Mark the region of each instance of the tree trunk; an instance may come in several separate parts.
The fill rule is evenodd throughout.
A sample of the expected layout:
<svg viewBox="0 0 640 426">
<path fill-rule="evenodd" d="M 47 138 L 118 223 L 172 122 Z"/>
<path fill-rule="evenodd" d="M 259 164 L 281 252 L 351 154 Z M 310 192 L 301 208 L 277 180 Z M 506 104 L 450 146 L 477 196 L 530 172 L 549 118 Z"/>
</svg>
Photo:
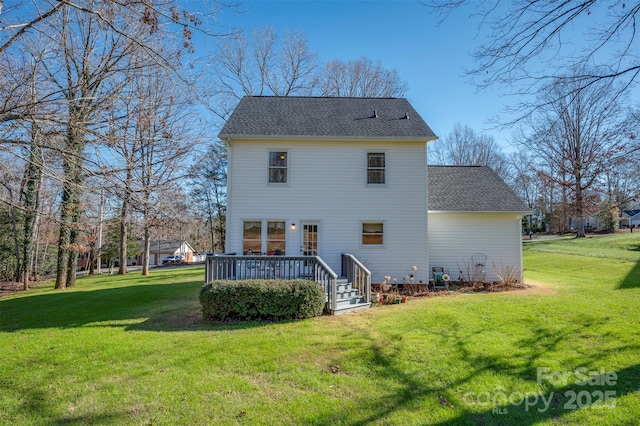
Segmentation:
<svg viewBox="0 0 640 426">
<path fill-rule="evenodd" d="M 36 225 L 37 213 L 39 206 L 39 199 L 41 184 L 43 177 L 43 166 L 44 162 L 42 150 L 40 143 L 40 130 L 36 123 L 32 121 L 30 134 L 31 138 L 31 143 L 29 157 L 29 162 L 25 172 L 24 208 L 25 214 L 23 228 L 24 237 L 23 248 L 23 289 L 28 291 L 29 285 L 29 280 L 32 269 L 33 251 L 33 242 L 37 240 Z M 33 86 L 31 90 L 36 90 Z"/>
<path fill-rule="evenodd" d="M 80 191 L 82 184 L 82 163 L 85 144 L 84 139 L 84 132 L 82 128 L 70 126 L 67 132 L 67 152 L 63 160 L 63 168 L 64 176 L 61 208 L 60 231 L 58 243 L 58 253 L 55 288 L 62 289 L 69 285 L 75 285 L 77 262 L 77 245 L 78 231 L 77 226 L 80 216 Z M 72 123 L 88 121 L 80 118 L 81 116 L 75 113 L 76 107 L 72 105 L 70 115 L 77 118 L 69 121 Z"/>
<path fill-rule="evenodd" d="M 78 229 L 81 213 L 81 208 L 79 200 L 79 195 L 81 184 L 81 171 L 79 163 L 75 169 L 72 177 L 73 195 L 74 203 L 70 206 L 71 210 L 69 229 L 68 259 L 66 278 L 66 286 L 69 287 L 75 286 L 79 252 L 78 245 L 79 229 Z"/>
<path fill-rule="evenodd" d="M 97 242 L 96 255 L 96 265 L 97 275 L 102 273 L 101 265 L 102 255 L 102 245 L 103 227 L 104 205 L 105 204 L 104 195 L 103 191 L 101 191 L 100 199 L 99 212 L 99 225 Z"/>
<path fill-rule="evenodd" d="M 67 274 L 66 279 L 66 287 L 72 287 L 76 285 L 76 280 L 77 274 L 79 249 L 78 248 L 78 240 L 79 232 L 78 225 L 80 217 L 80 207 L 78 203 L 74 207 L 74 213 L 72 218 L 72 222 L 70 236 L 70 242 Z"/>
<path fill-rule="evenodd" d="M 150 234 L 148 226 L 145 226 L 144 235 L 144 243 L 143 256 L 142 275 L 145 276 L 149 275 L 149 271 L 150 249 Z"/>
<path fill-rule="evenodd" d="M 6 186 L 9 192 L 11 203 L 10 213 L 12 225 L 14 241 L 14 246 L 16 261 L 16 268 L 15 272 L 14 281 L 19 282 L 21 277 L 21 272 L 22 268 L 20 258 L 20 247 L 17 229 L 17 222 L 15 214 L 15 207 L 13 201 L 12 189 L 8 186 Z"/>
<path fill-rule="evenodd" d="M 61 210 L 60 225 L 58 243 L 58 250 L 56 266 L 56 276 L 55 289 L 65 289 L 67 280 L 66 276 L 68 264 L 71 227 L 70 211 L 71 200 L 71 191 L 67 182 L 63 183 L 63 193 L 61 205 Z"/>
<path fill-rule="evenodd" d="M 576 238 L 582 238 L 586 237 L 585 233 L 584 224 L 584 203 L 582 191 L 582 181 L 580 173 L 577 173 L 575 179 L 576 179 L 575 186 L 576 215 L 577 225 L 577 231 Z"/>
<path fill-rule="evenodd" d="M 123 199 L 120 220 L 120 261 L 118 274 L 122 275 L 127 274 L 127 262 L 128 256 L 127 252 L 128 234 L 128 219 L 131 200 L 131 190 L 133 178 L 133 173 L 131 167 L 128 167 L 126 176 L 124 192 L 125 191 Z"/>
<path fill-rule="evenodd" d="M 89 275 L 94 275 L 95 273 L 95 250 L 94 246 L 91 246 L 87 260 Z"/>
<path fill-rule="evenodd" d="M 128 205 L 127 201 L 123 201 L 123 202 L 120 220 L 120 260 L 119 265 L 118 274 L 122 275 L 127 274 L 127 250 L 128 230 L 127 225 Z"/>
<path fill-rule="evenodd" d="M 208 189 L 205 189 L 205 195 L 207 212 L 209 225 L 209 230 L 211 241 L 211 252 L 215 252 L 215 235 L 216 231 L 214 213 L 210 195 L 209 194 Z"/>
</svg>

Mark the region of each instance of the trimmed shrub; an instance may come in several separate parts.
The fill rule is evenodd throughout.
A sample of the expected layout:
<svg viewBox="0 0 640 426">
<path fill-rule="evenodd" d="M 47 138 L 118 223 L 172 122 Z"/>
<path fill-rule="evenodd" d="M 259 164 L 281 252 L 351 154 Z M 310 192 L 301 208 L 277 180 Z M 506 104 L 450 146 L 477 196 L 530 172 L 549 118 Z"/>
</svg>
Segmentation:
<svg viewBox="0 0 640 426">
<path fill-rule="evenodd" d="M 307 318 L 322 315 L 325 304 L 325 295 L 323 289 L 317 282 L 305 280 L 255 280 L 233 281 L 219 280 L 204 284 L 199 295 L 204 317 L 218 320 L 233 319 L 241 320 L 262 319 L 294 319 Z"/>
</svg>

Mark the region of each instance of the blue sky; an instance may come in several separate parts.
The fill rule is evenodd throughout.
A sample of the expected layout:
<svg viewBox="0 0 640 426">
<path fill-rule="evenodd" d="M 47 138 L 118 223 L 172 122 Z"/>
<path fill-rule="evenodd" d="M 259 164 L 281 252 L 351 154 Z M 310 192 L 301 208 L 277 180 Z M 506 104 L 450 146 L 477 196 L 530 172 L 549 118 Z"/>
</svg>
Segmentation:
<svg viewBox="0 0 640 426">
<path fill-rule="evenodd" d="M 494 130 L 488 120 L 502 113 L 509 100 L 490 90 L 478 93 L 463 71 L 473 65 L 469 54 L 480 44 L 477 21 L 469 17 L 469 11 L 456 12 L 440 25 L 440 17 L 417 1 L 401 0 L 375 1 L 281 1 L 264 0 L 260 1 L 245 1 L 242 8 L 247 13 L 237 14 L 222 14 L 220 23 L 249 31 L 260 26 L 272 26 L 281 37 L 286 32 L 301 30 L 305 33 L 310 50 L 317 52 L 322 64 L 334 59 L 351 60 L 366 56 L 375 61 L 380 60 L 384 67 L 397 70 L 401 78 L 408 83 L 407 98 L 439 137 L 447 135 L 457 123 L 471 126 L 474 130 L 493 135 L 504 148 L 510 132 Z"/>
</svg>

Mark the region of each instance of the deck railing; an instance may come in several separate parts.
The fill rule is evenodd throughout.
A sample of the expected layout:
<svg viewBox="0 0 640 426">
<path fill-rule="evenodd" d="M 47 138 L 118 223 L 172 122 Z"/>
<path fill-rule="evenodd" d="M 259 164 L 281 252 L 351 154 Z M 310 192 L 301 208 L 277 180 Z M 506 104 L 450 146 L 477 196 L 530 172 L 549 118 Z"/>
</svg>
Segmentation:
<svg viewBox="0 0 640 426">
<path fill-rule="evenodd" d="M 303 279 L 316 281 L 321 285 L 326 295 L 327 309 L 331 311 L 336 309 L 337 303 L 337 292 L 336 283 L 338 276 L 319 256 L 292 256 L 208 255 L 205 264 L 205 282 L 217 280 L 273 279 Z"/>
<path fill-rule="evenodd" d="M 348 253 L 342 253 L 342 273 L 353 286 L 359 290 L 359 294 L 363 296 L 365 304 L 371 302 L 371 273 L 366 266 L 359 261 L 356 257 Z"/>
</svg>

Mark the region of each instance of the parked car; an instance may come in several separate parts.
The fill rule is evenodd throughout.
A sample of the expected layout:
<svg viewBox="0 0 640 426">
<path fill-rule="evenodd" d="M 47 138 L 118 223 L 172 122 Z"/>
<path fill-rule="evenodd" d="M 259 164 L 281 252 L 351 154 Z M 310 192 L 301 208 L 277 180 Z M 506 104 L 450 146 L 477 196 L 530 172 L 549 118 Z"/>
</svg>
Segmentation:
<svg viewBox="0 0 640 426">
<path fill-rule="evenodd" d="M 184 256 L 180 255 L 170 255 L 162 259 L 162 264 L 176 263 L 180 263 L 181 262 L 184 260 Z"/>
</svg>

